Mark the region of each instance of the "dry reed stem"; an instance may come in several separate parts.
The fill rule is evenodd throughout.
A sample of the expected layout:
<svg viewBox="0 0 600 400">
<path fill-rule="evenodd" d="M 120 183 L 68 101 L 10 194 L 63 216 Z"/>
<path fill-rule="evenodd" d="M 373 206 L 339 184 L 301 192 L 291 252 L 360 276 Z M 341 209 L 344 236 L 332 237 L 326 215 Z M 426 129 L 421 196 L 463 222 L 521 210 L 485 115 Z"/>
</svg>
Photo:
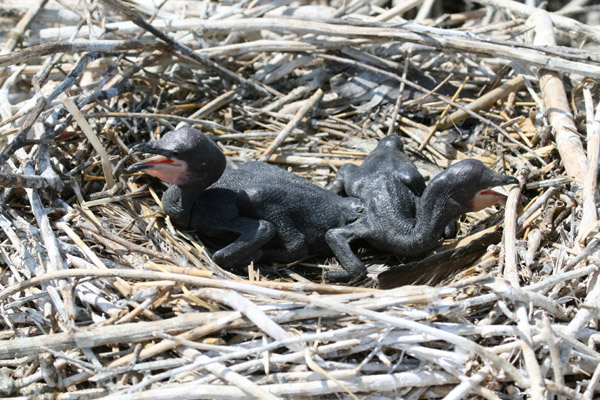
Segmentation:
<svg viewBox="0 0 600 400">
<path fill-rule="evenodd" d="M 539 73 L 539 82 L 548 120 L 552 127 L 557 146 L 568 175 L 580 181 L 584 179 L 586 167 L 586 156 L 578 136 L 563 84 L 560 76 L 554 72 L 541 69 Z M 540 45 L 555 45 L 553 29 L 548 13 L 541 11 L 533 15 L 536 29 L 536 35 L 534 43 Z"/>
<path fill-rule="evenodd" d="M 25 0 L 1 5 L 0 22 L 19 29 L 5 32 L 0 64 L 0 184 L 3 188 L 0 215 L 0 398 L 210 398 L 393 398 L 548 397 L 592 399 L 599 395 L 598 304 L 600 297 L 596 184 L 600 111 L 596 80 L 600 75 L 594 7 L 579 12 L 575 0 L 558 12 L 542 12 L 557 34 L 541 32 L 542 24 L 535 22 L 537 44 L 529 41 L 531 7 L 511 1 L 477 0 L 473 10 L 446 9 L 446 2 L 406 1 L 391 7 L 386 0 L 311 2 L 310 7 L 292 7 L 290 1 L 240 2 L 163 2 L 158 9 L 139 1 L 106 0 L 95 4 Z M 369 276 L 348 287 L 322 282 L 321 273 L 337 260 L 314 257 L 283 265 L 260 262 L 243 271 L 225 271 L 211 261 L 212 248 L 193 232 L 181 231 L 161 212 L 160 198 L 165 186 L 146 176 L 123 173 L 134 160 L 127 150 L 136 143 L 154 139 L 183 123 L 206 131 L 223 150 L 232 166 L 263 157 L 317 184 L 326 185 L 345 162 L 359 163 L 386 133 L 401 134 L 408 155 L 428 179 L 459 159 L 473 157 L 510 176 L 528 170 L 521 188 L 510 191 L 507 205 L 469 214 L 459 220 L 459 237 L 473 239 L 492 226 L 504 226 L 504 241 L 496 240 L 479 259 L 433 285 L 380 290 Z M 373 275 L 383 268 L 413 262 L 430 263 L 437 258 L 415 260 L 368 249 L 359 253 Z M 77 127 L 58 96 L 71 97 L 99 143 L 94 146 Z M 115 185 L 102 169 L 111 163 Z"/>
</svg>

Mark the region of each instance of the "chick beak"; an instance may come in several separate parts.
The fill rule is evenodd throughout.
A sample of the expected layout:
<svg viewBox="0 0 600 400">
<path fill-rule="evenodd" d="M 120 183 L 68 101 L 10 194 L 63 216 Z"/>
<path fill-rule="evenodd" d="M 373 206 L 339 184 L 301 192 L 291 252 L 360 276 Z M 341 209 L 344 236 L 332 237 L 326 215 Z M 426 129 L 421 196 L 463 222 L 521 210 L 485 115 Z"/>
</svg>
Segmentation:
<svg viewBox="0 0 600 400">
<path fill-rule="evenodd" d="M 491 188 L 512 184 L 519 184 L 519 180 L 514 177 L 494 173 L 489 182 L 489 188 L 478 192 L 473 199 L 471 206 L 473 211 L 478 211 L 490 206 L 506 201 L 507 196 Z"/>
</svg>

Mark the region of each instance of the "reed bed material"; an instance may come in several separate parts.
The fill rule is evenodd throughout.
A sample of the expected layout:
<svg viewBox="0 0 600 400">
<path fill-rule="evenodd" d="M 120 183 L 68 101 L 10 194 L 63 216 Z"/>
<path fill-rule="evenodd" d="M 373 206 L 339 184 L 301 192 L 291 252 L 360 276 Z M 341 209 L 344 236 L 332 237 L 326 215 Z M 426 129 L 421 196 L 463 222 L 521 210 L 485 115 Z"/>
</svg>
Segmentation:
<svg viewBox="0 0 600 400">
<path fill-rule="evenodd" d="M 0 397 L 16 399 L 336 399 L 523 398 L 592 399 L 600 396 L 600 265 L 597 183 L 600 142 L 600 50 L 600 8 L 586 1 L 548 2 L 547 11 L 510 0 L 474 0 L 466 4 L 431 0 L 367 1 L 167 1 L 161 2 L 9 0 L 0 4 L 0 187 Z M 518 177 L 522 184 L 509 190 L 506 204 L 467 215 L 457 222 L 457 236 L 431 257 L 415 260 L 367 248 L 359 251 L 370 272 L 345 286 L 322 281 L 323 270 L 340 267 L 334 258 L 310 257 L 291 264 L 256 263 L 243 270 L 225 271 L 211 261 L 211 248 L 193 232 L 180 230 L 162 213 L 160 197 L 166 186 L 150 176 L 125 172 L 138 157 L 127 152 L 134 144 L 155 139 L 184 123 L 208 133 L 224 151 L 231 166 L 260 159 L 289 170 L 319 185 L 327 185 L 344 162 L 360 163 L 383 136 L 397 133 L 427 180 L 461 158 L 478 158 L 497 171 Z M 475 257 L 461 262 L 456 251 L 485 232 L 497 232 Z M 402 271 L 398 275 L 415 284 L 401 286 L 376 280 L 379 271 Z"/>
</svg>

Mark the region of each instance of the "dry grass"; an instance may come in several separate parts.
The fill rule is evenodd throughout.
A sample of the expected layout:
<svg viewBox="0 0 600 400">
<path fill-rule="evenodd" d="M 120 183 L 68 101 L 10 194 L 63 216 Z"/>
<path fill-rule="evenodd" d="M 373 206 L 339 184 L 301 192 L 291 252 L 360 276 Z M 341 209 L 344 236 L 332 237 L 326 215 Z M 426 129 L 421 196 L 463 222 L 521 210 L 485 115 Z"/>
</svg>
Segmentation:
<svg viewBox="0 0 600 400">
<path fill-rule="evenodd" d="M 393 7 L 385 1 L 331 1 L 329 6 L 291 8 L 288 1 L 196 2 L 166 1 L 159 10 L 139 1 L 130 9 L 118 0 L 49 3 L 39 0 L 0 4 L 0 30 L 4 43 L 0 59 L 0 122 L 3 195 L 0 214 L 0 397 L 69 399 L 372 398 L 594 398 L 599 394 L 600 364 L 598 320 L 600 293 L 596 190 L 600 127 L 600 103 L 595 79 L 600 78 L 600 27 L 586 24 L 599 7 L 577 11 L 575 1 L 552 13 L 538 12 L 513 1 L 475 0 L 473 9 L 443 9 L 443 2 L 406 0 Z M 147 176 L 124 173 L 134 160 L 127 152 L 133 144 L 154 139 L 180 124 L 190 124 L 214 136 L 233 166 L 254 159 L 265 159 L 323 186 L 345 162 L 360 162 L 381 137 L 396 132 L 404 138 L 409 154 L 428 178 L 460 159 L 474 156 L 498 171 L 518 176 L 524 184 L 510 191 L 506 205 L 461 218 L 459 236 L 464 237 L 499 223 L 504 226 L 503 237 L 469 268 L 432 285 L 383 290 L 368 276 L 348 287 L 321 282 L 322 268 L 336 268 L 336 259 L 309 258 L 290 265 L 255 264 L 243 275 L 220 269 L 193 232 L 180 231 L 162 214 L 159 197 L 166 186 Z M 409 261 L 371 249 L 360 254 L 373 272 Z"/>
</svg>

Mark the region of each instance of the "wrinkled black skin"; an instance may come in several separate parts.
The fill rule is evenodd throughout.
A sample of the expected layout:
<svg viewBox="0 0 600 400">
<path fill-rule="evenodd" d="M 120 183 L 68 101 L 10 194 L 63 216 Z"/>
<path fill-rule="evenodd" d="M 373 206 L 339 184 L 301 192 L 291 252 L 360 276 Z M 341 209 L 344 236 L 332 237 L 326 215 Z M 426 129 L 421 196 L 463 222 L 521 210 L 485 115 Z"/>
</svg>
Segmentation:
<svg viewBox="0 0 600 400">
<path fill-rule="evenodd" d="M 225 156 L 210 138 L 193 128 L 185 127 L 167 133 L 159 140 L 134 146 L 130 151 L 159 154 L 172 159 L 183 160 L 188 164 L 187 170 L 191 177 L 188 183 L 169 186 L 162 198 L 164 211 L 176 225 L 184 229 L 195 229 L 201 236 L 221 239 L 226 237 L 232 240 L 213 254 L 213 260 L 222 267 L 227 268 L 245 266 L 251 261 L 263 260 L 285 262 L 296 261 L 308 255 L 325 255 L 331 253 L 325 241 L 325 234 L 329 229 L 346 225 L 356 219 L 363 205 L 355 198 L 345 198 L 311 183 L 275 166 L 260 162 L 249 162 L 236 169 L 226 168 Z M 148 168 L 138 162 L 129 170 L 136 171 Z"/>
<path fill-rule="evenodd" d="M 325 276 L 330 280 L 346 281 L 366 270 L 364 265 L 351 249 L 350 242 L 361 238 L 377 249 L 405 256 L 421 256 L 437 246 L 446 226 L 455 218 L 467 212 L 473 211 L 472 202 L 479 191 L 501 185 L 518 182 L 515 178 L 495 173 L 478 160 L 468 159 L 457 163 L 435 177 L 426 188 L 423 178 L 403 151 L 403 144 L 398 136 L 388 136 L 381 141 L 360 167 L 348 164 L 343 166 L 328 189 L 340 193 L 344 191 L 348 196 L 358 197 L 366 208 L 355 222 L 327 231 L 326 241 L 344 270 L 331 272 Z"/>
</svg>

